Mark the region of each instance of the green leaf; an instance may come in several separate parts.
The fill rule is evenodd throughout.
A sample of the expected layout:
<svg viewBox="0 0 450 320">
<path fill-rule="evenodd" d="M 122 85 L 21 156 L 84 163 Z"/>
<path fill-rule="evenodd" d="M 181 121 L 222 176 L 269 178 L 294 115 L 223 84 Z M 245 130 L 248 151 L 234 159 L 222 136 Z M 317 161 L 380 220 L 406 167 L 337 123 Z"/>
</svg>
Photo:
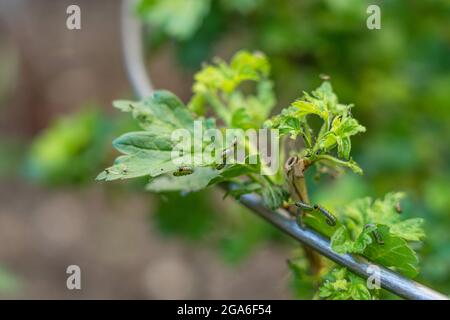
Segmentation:
<svg viewBox="0 0 450 320">
<path fill-rule="evenodd" d="M 328 111 L 324 108 L 324 104 L 320 103 L 313 103 L 303 100 L 298 100 L 294 102 L 293 101 L 292 105 L 294 108 L 296 117 L 303 117 L 307 115 L 314 114 L 318 115 L 320 117 L 325 120 L 328 119 Z"/>
<path fill-rule="evenodd" d="M 405 240 L 390 233 L 388 227 L 382 225 L 377 228 L 384 242 L 383 245 L 375 245 L 368 246 L 364 252 L 364 256 L 365 256 L 372 261 L 381 265 L 392 268 L 408 277 L 415 277 L 418 273 L 417 267 L 418 263 L 418 259 L 414 251 L 410 248 Z"/>
<path fill-rule="evenodd" d="M 258 159 L 257 164 L 247 164 L 247 159 L 245 164 L 233 164 L 225 166 L 219 173 L 215 178 L 210 181 L 209 185 L 216 184 L 222 182 L 231 180 L 234 178 L 248 174 L 253 173 L 260 173 L 260 163 Z"/>
<path fill-rule="evenodd" d="M 195 163 L 202 165 L 202 154 L 195 153 L 195 149 L 187 153 L 175 152 L 178 147 L 178 142 L 172 139 L 173 132 L 178 129 L 184 129 L 193 134 L 194 128 L 194 119 L 188 110 L 176 96 L 166 91 L 157 91 L 151 97 L 140 102 L 118 101 L 114 105 L 123 111 L 132 113 L 133 117 L 137 119 L 144 131 L 126 133 L 113 141 L 113 146 L 123 154 L 116 159 L 114 165 L 106 169 L 98 175 L 97 180 L 107 180 L 126 179 L 144 176 L 156 177 L 165 174 L 173 173 L 181 166 L 191 166 Z M 201 124 L 205 130 L 214 127 L 214 121 L 210 119 L 201 119 Z M 203 145 L 203 141 L 191 141 L 192 146 L 198 144 Z M 191 139 L 196 139 L 195 135 L 191 134 Z"/>
<path fill-rule="evenodd" d="M 144 176 L 155 177 L 167 173 L 175 172 L 181 165 L 191 166 L 194 155 L 190 154 L 173 157 L 172 150 L 175 144 L 170 139 L 170 137 L 153 132 L 146 131 L 128 133 L 116 139 L 113 143 L 114 147 L 125 155 L 118 157 L 113 166 L 106 169 L 96 178 L 99 180 L 104 180 L 109 181 L 119 179 L 126 179 Z M 177 165 L 175 160 L 179 161 Z"/>
<path fill-rule="evenodd" d="M 298 135 L 304 135 L 304 127 L 305 119 L 298 116 L 298 112 L 297 107 L 291 105 L 291 107 L 283 109 L 280 114 L 264 122 L 264 127 L 269 128 L 278 129 L 280 137 L 288 135 L 293 139 L 296 139 Z"/>
<path fill-rule="evenodd" d="M 420 218 L 413 218 L 415 219 L 410 219 L 393 224 L 390 229 L 391 233 L 409 241 L 419 241 L 425 237 L 425 233 L 422 227 L 424 220 Z"/>
<path fill-rule="evenodd" d="M 282 187 L 278 186 L 267 186 L 263 188 L 262 187 L 261 193 L 265 206 L 272 210 L 276 210 L 282 206 L 283 202 L 287 200 L 289 195 Z"/>
<path fill-rule="evenodd" d="M 336 116 L 347 114 L 352 106 L 353 105 L 347 105 L 339 104 L 336 94 L 334 93 L 331 85 L 328 81 L 324 81 L 321 86 L 312 92 L 312 95 L 305 92 L 303 98 L 293 103 L 292 106 L 297 107 L 298 111 L 298 116 L 302 117 L 311 114 L 315 114 L 322 118 L 326 122 Z"/>
<path fill-rule="evenodd" d="M 359 133 L 366 131 L 365 127 L 359 124 L 356 119 L 352 118 L 346 114 L 343 115 L 339 115 L 334 118 L 332 122 L 331 129 L 318 141 L 319 148 L 323 150 L 330 151 L 337 145 L 338 149 L 338 153 L 339 157 L 349 160 L 351 148 L 351 142 L 350 137 Z"/>
<path fill-rule="evenodd" d="M 253 53 L 246 51 L 240 51 L 235 54 L 229 64 L 217 58 L 215 65 L 207 65 L 195 75 L 195 82 L 193 88 L 194 93 L 199 94 L 206 93 L 208 90 L 213 91 L 219 90 L 229 94 L 235 90 L 237 86 L 243 82 L 248 80 L 257 81 L 264 79 L 269 75 L 270 67 L 267 59 L 265 55 L 259 52 Z"/>
<path fill-rule="evenodd" d="M 322 110 L 328 114 L 327 118 L 331 119 L 333 116 L 345 114 L 354 106 L 352 105 L 339 104 L 337 96 L 334 92 L 330 82 L 324 81 L 319 88 L 313 91 L 311 95 L 305 93 L 305 100 L 315 105 L 318 109 Z"/>
<path fill-rule="evenodd" d="M 113 106 L 124 112 L 131 112 L 133 117 L 137 120 L 141 127 L 146 130 L 152 130 L 165 133 L 170 135 L 175 129 L 184 128 L 189 130 L 193 130 L 193 117 L 189 111 L 184 105 L 179 98 L 170 92 L 163 90 L 157 90 L 151 97 L 138 102 L 122 100 L 114 101 Z"/>
<path fill-rule="evenodd" d="M 332 249 L 339 253 L 351 253 L 362 254 L 372 261 L 394 269 L 408 276 L 412 277 L 417 275 L 417 268 L 418 260 L 416 255 L 413 250 L 409 245 L 407 241 L 418 241 L 423 238 L 424 233 L 421 227 L 422 219 L 409 219 L 401 221 L 401 216 L 395 210 L 397 204 L 404 197 L 404 193 L 389 193 L 382 199 L 378 199 L 374 201 L 368 197 L 356 200 L 345 208 L 339 215 L 339 220 L 343 225 L 332 235 L 331 242 Z M 377 232 L 383 241 L 383 245 L 375 241 L 373 232 Z"/>
<path fill-rule="evenodd" d="M 151 130 L 145 131 L 133 132 L 127 133 L 121 136 L 113 141 L 113 146 L 119 151 L 124 154 L 136 154 L 142 152 L 148 153 L 149 156 L 154 150 L 158 153 L 166 151 L 167 152 L 171 152 L 173 147 L 173 143 L 170 135 L 164 133 L 158 132 L 157 128 L 151 128 Z"/>
<path fill-rule="evenodd" d="M 330 155 L 320 155 L 316 158 L 321 161 L 321 164 L 325 164 L 329 167 L 334 167 L 332 166 L 341 167 L 345 167 L 351 169 L 354 173 L 362 175 L 363 171 L 355 161 L 351 158 L 347 161 L 344 161 Z"/>
<path fill-rule="evenodd" d="M 374 242 L 371 235 L 370 234 L 371 232 L 376 230 L 376 227 L 371 227 L 373 228 L 368 228 L 361 232 L 354 242 L 353 244 L 352 251 L 353 253 L 357 253 L 360 254 L 364 252 L 365 248 Z"/>
<path fill-rule="evenodd" d="M 341 226 L 333 235 L 331 239 L 331 246 L 334 251 L 341 254 L 349 253 L 353 253 L 362 254 L 367 246 L 371 244 L 373 241 L 369 233 L 375 229 L 368 229 L 361 232 L 355 240 L 352 240 L 350 234 L 348 230 L 345 226 Z"/>
<path fill-rule="evenodd" d="M 350 290 L 349 288 L 350 294 L 353 300 L 372 300 L 372 295 L 368 288 L 367 287 L 365 281 L 355 275 L 350 273 L 349 276 L 351 283 Z"/>
<path fill-rule="evenodd" d="M 353 241 L 351 240 L 350 235 L 346 227 L 342 226 L 338 229 L 337 229 L 331 238 L 331 247 L 334 251 L 338 253 L 343 254 L 350 252 L 352 252 L 353 245 Z"/>
</svg>

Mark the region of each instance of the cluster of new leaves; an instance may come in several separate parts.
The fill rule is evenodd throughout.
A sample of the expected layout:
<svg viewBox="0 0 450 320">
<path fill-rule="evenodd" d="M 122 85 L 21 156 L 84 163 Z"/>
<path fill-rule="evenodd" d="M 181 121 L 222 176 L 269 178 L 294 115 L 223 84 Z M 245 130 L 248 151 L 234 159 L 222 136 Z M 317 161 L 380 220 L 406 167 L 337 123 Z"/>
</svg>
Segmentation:
<svg viewBox="0 0 450 320">
<path fill-rule="evenodd" d="M 345 207 L 339 214 L 339 220 L 341 225 L 336 231 L 331 238 L 331 245 L 333 250 L 339 253 L 351 253 L 360 254 L 365 256 L 372 261 L 394 269 L 399 272 L 410 277 L 416 276 L 418 272 L 417 269 L 418 259 L 413 249 L 410 247 L 409 242 L 416 242 L 421 240 L 425 235 L 422 227 L 423 219 L 418 218 L 406 219 L 402 220 L 400 203 L 404 196 L 404 193 L 389 193 L 382 200 L 378 199 L 374 201 L 369 197 L 357 200 Z"/>
<path fill-rule="evenodd" d="M 203 115 L 206 111 L 207 106 L 211 107 L 214 111 L 224 122 L 228 127 L 245 129 L 252 128 L 260 128 L 269 115 L 275 104 L 275 97 L 273 91 L 273 85 L 269 78 L 270 70 L 270 66 L 266 56 L 261 53 L 252 53 L 245 51 L 239 51 L 231 60 L 229 64 L 219 59 L 216 60 L 214 65 L 205 65 L 202 70 L 195 75 L 195 83 L 193 87 L 194 95 L 189 104 L 190 109 L 199 115 Z M 238 87 L 244 82 L 248 82 L 253 83 L 256 87 L 256 93 L 244 95 L 244 91 Z"/>
<path fill-rule="evenodd" d="M 325 81 L 321 86 L 310 94 L 305 92 L 303 98 L 294 102 L 280 114 L 265 122 L 265 127 L 276 128 L 280 130 L 280 135 L 286 135 L 295 140 L 298 136 L 302 136 L 305 147 L 303 154 L 310 162 L 324 164 L 334 167 L 347 167 L 357 173 L 362 174 L 362 170 L 353 160 L 350 156 L 351 146 L 351 137 L 361 132 L 365 132 L 365 127 L 359 124 L 357 120 L 353 118 L 350 110 L 354 106 L 339 103 L 330 83 Z M 308 117 L 313 115 L 318 116 L 322 121 L 322 125 L 319 132 L 315 133 L 308 121 Z M 337 148 L 337 154 L 340 159 L 330 154 Z"/>
<path fill-rule="evenodd" d="M 323 233 L 328 234 L 331 238 L 331 246 L 334 251 L 341 254 L 357 254 L 366 257 L 370 261 L 392 269 L 409 277 L 415 277 L 418 273 L 418 257 L 411 246 L 412 242 L 418 243 L 426 236 L 422 227 L 423 219 L 418 218 L 402 219 L 402 212 L 401 203 L 404 193 L 387 193 L 384 198 L 373 200 L 368 197 L 356 200 L 337 212 L 339 222 L 335 231 L 331 232 L 322 228 Z M 380 294 L 379 290 L 369 290 L 362 279 L 343 268 L 333 267 L 328 273 L 319 290 L 319 297 L 326 299 L 378 299 Z"/>
<path fill-rule="evenodd" d="M 365 280 L 346 269 L 335 264 L 328 260 L 323 261 L 322 269 L 320 273 L 320 277 L 311 273 L 311 267 L 310 263 L 303 254 L 294 259 L 286 261 L 290 270 L 292 275 L 292 280 L 291 284 L 295 294 L 299 297 L 304 299 L 308 297 L 312 299 L 343 300 L 370 300 L 379 299 L 382 292 L 379 287 L 380 283 L 376 279 L 370 280 L 370 289 Z"/>
<path fill-rule="evenodd" d="M 369 290 L 366 285 L 366 281 L 345 269 L 346 268 L 333 268 L 328 274 L 324 276 L 325 281 L 319 289 L 318 296 L 323 299 L 334 300 L 372 300 L 379 297 L 379 290 L 373 289 Z"/>
</svg>

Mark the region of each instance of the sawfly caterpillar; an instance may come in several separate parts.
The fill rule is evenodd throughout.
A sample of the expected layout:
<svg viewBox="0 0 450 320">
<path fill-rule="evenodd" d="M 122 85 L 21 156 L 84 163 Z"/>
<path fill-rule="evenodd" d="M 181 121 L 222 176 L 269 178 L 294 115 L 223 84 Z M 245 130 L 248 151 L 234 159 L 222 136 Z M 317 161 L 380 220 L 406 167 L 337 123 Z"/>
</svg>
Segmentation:
<svg viewBox="0 0 450 320">
<path fill-rule="evenodd" d="M 308 204 L 304 203 L 300 201 L 298 201 L 294 203 L 296 204 L 295 205 L 301 209 L 305 211 L 313 211 L 314 209 L 314 207 Z"/>
<path fill-rule="evenodd" d="M 193 173 L 193 169 L 191 167 L 185 166 L 181 166 L 183 167 L 179 167 L 177 171 L 173 172 L 173 176 L 184 176 L 189 175 Z"/>
<path fill-rule="evenodd" d="M 326 218 L 326 223 L 330 226 L 335 226 L 337 221 L 337 220 L 334 215 L 324 208 L 316 204 L 316 205 L 313 206 L 315 210 L 317 210 L 323 214 Z"/>
<path fill-rule="evenodd" d="M 377 231 L 376 229 L 371 232 L 377 243 L 377 244 L 382 245 L 384 244 L 384 241 L 381 235 L 378 230 Z M 376 227 L 375 224 L 370 223 L 372 224 L 367 224 L 365 225 L 365 229 L 367 229 L 371 227 Z"/>
<path fill-rule="evenodd" d="M 222 151 L 221 155 L 222 161 L 222 163 L 216 165 L 216 169 L 219 170 L 223 169 L 227 163 L 227 161 L 228 157 L 234 153 L 235 148 L 237 144 L 237 141 L 236 136 L 233 141 L 233 143 L 231 147 L 226 149 Z"/>
<path fill-rule="evenodd" d="M 326 217 L 326 223 L 330 226 L 335 226 L 337 221 L 336 217 L 327 210 L 324 208 L 316 204 L 312 206 L 308 204 L 304 203 L 300 201 L 295 202 L 295 204 L 298 208 L 304 211 L 319 211 L 320 213 Z"/>
</svg>

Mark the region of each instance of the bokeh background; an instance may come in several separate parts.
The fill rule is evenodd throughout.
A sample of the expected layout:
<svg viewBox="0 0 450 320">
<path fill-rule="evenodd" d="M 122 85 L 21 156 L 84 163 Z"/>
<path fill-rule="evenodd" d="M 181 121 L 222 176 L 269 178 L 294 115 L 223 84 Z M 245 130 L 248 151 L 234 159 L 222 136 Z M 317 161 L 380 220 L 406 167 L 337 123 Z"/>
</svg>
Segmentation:
<svg viewBox="0 0 450 320">
<path fill-rule="evenodd" d="M 0 298 L 311 298 L 311 290 L 292 278 L 285 261 L 297 255 L 295 243 L 229 199 L 222 202 L 222 192 L 213 189 L 185 196 L 175 194 L 153 195 L 143 191 L 144 180 L 106 184 L 95 183 L 94 178 L 115 157 L 110 141 L 120 133 L 133 129 L 135 124 L 111 107 L 111 100 L 133 97 L 123 67 L 120 34 L 120 1 L 116 0 L 0 0 Z M 310 0 L 141 0 L 135 13 L 151 27 L 144 39 L 148 53 L 148 68 L 155 87 L 171 90 L 187 101 L 190 96 L 193 73 L 214 56 L 228 58 L 239 49 L 260 50 L 267 54 L 271 62 L 280 109 L 305 92 L 320 85 L 319 74 L 328 74 L 342 102 L 355 104 L 354 115 L 369 130 L 354 139 L 353 155 L 366 172 L 361 178 L 350 173 L 336 180 L 310 181 L 311 197 L 324 205 L 338 206 L 358 197 L 369 195 L 379 197 L 390 191 L 406 190 L 405 215 L 426 219 L 427 240 L 419 250 L 421 265 L 420 281 L 450 295 L 450 121 L 450 3 L 445 0 L 422 1 Z M 69 291 L 66 287 L 66 266 L 78 264 L 82 270 L 82 291 Z M 71 3 L 81 6 L 82 30 L 72 31 L 66 29 L 66 9 Z M 368 30 L 366 9 L 370 3 L 381 7 L 381 30 Z"/>
</svg>

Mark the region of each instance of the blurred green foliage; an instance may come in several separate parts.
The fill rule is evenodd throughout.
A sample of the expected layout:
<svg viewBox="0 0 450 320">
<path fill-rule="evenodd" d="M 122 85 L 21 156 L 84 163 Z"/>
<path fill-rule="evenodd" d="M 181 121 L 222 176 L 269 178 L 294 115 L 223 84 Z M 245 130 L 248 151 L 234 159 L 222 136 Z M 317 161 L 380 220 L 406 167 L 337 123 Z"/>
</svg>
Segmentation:
<svg viewBox="0 0 450 320">
<path fill-rule="evenodd" d="M 25 166 L 25 175 L 34 180 L 48 185 L 77 184 L 91 183 L 97 172 L 109 159 L 112 155 L 107 146 L 109 142 L 115 134 L 134 129 L 135 125 L 126 119 L 122 118 L 111 118 L 102 113 L 97 106 L 83 107 L 79 112 L 57 118 L 35 138 L 26 157 Z"/>
<path fill-rule="evenodd" d="M 166 235 L 176 236 L 193 244 L 208 243 L 217 249 L 224 261 L 231 264 L 237 264 L 247 257 L 256 249 L 265 243 L 273 241 L 280 244 L 288 240 L 277 229 L 254 215 L 245 208 L 234 201 L 221 201 L 219 192 L 209 189 L 201 192 L 183 194 L 171 192 L 156 196 L 157 203 L 156 208 L 151 217 L 155 221 L 159 231 Z"/>
<path fill-rule="evenodd" d="M 211 230 L 215 222 L 215 209 L 210 201 L 205 201 L 204 198 L 208 199 L 211 192 L 197 193 L 192 193 L 188 195 L 183 195 L 179 193 L 171 192 L 163 195 L 158 202 L 154 215 L 157 226 L 161 232 L 170 235 L 176 234 L 190 240 L 197 240 L 204 239 L 206 234 Z"/>
<path fill-rule="evenodd" d="M 2 296 L 6 296 L 17 293 L 20 289 L 21 287 L 21 281 L 17 278 L 18 277 L 14 274 L 8 269 L 3 266 L 0 265 L 0 295 Z"/>
<path fill-rule="evenodd" d="M 98 166 L 98 162 L 102 160 L 96 149 L 103 147 L 97 142 L 109 124 L 101 118 L 100 114 L 94 111 L 88 111 L 86 110 L 74 115 L 63 117 L 58 119 L 40 134 L 34 141 L 30 151 L 29 160 L 27 164 L 28 174 L 33 178 L 53 184 L 58 184 L 64 182 L 69 182 L 76 183 L 84 181 L 90 176 L 90 170 Z"/>
<path fill-rule="evenodd" d="M 320 298 L 324 298 L 332 300 L 371 300 L 379 295 L 377 290 L 369 290 L 366 286 L 366 281 L 343 268 L 337 268 L 329 272 L 325 277 L 325 281 L 318 294 Z"/>
</svg>

